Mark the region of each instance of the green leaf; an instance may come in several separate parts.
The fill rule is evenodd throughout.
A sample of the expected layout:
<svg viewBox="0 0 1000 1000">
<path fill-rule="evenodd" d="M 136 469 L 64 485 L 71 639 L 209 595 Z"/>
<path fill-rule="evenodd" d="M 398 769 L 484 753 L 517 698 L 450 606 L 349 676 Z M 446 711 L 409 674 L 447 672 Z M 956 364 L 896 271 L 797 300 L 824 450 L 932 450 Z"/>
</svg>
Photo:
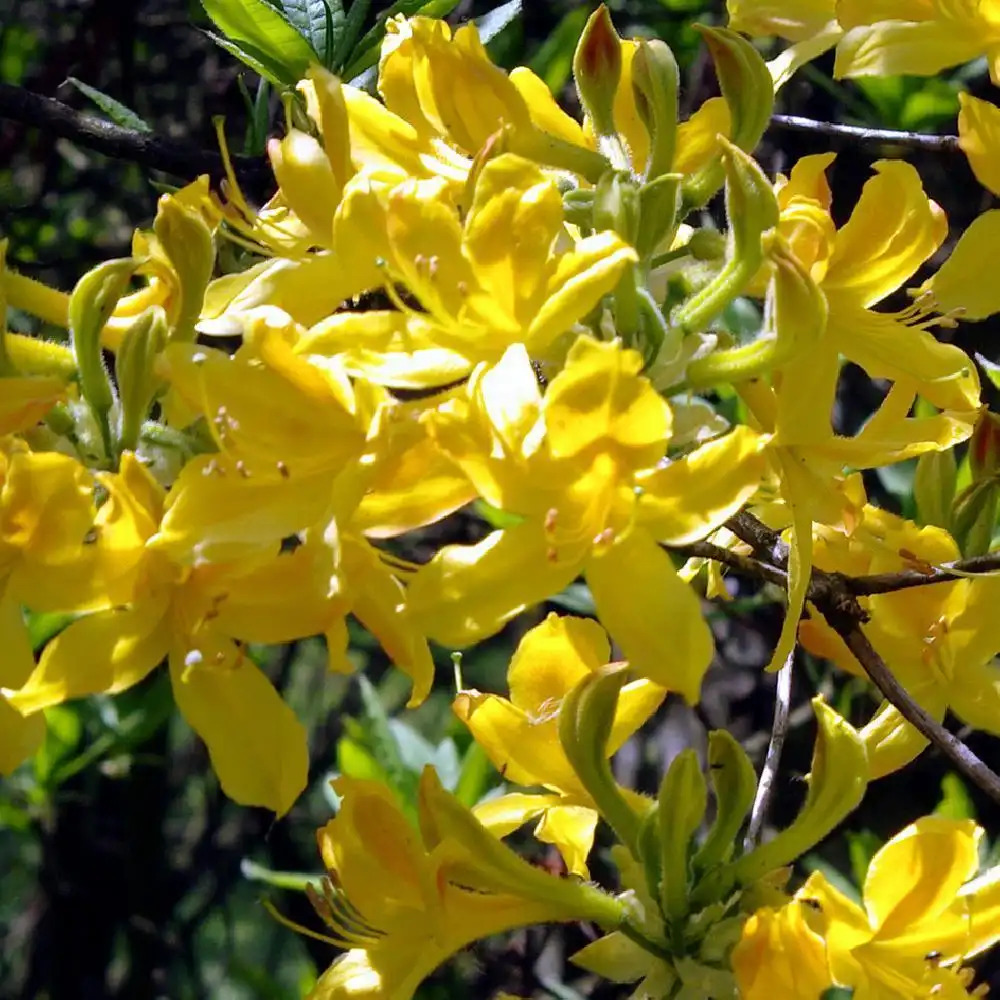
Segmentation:
<svg viewBox="0 0 1000 1000">
<path fill-rule="evenodd" d="M 455 797 L 466 807 L 471 808 L 481 801 L 497 777 L 497 770 L 480 744 L 473 741 L 469 746 L 462 761 L 459 776 L 453 790 Z"/>
<path fill-rule="evenodd" d="M 202 4 L 209 17 L 224 34 L 228 45 L 216 38 L 217 42 L 271 82 L 291 86 L 304 76 L 311 63 L 320 61 L 319 55 L 308 40 L 293 26 L 285 16 L 264 0 L 202 0 Z"/>
<path fill-rule="evenodd" d="M 330 64 L 335 71 L 340 71 L 353 55 L 359 39 L 364 22 L 371 4 L 371 0 L 354 0 L 350 7 L 345 20 L 335 50 L 331 53 Z"/>
<path fill-rule="evenodd" d="M 116 124 L 133 130 L 147 133 L 153 131 L 148 123 L 135 112 L 117 100 L 74 77 L 70 76 L 66 80 L 92 101 Z"/>
<path fill-rule="evenodd" d="M 45 710 L 46 725 L 46 739 L 32 762 L 36 780 L 39 785 L 53 788 L 58 785 L 57 774 L 61 764 L 74 754 L 83 734 L 83 724 L 78 706 L 58 705 Z"/>
<path fill-rule="evenodd" d="M 341 0 L 282 0 L 283 12 L 288 21 L 302 36 L 320 57 L 327 66 L 330 54 L 337 46 L 344 26 L 345 16 Z"/>
<path fill-rule="evenodd" d="M 978 363 L 989 380 L 996 388 L 1000 388 L 1000 365 L 990 360 L 980 353 L 976 353 L 975 358 Z"/>
<path fill-rule="evenodd" d="M 587 7 L 580 7 L 567 13 L 549 35 L 530 62 L 530 68 L 543 79 L 553 93 L 559 93 L 567 82 L 572 71 L 572 62 L 577 42 L 581 34 L 589 13 Z"/>
</svg>

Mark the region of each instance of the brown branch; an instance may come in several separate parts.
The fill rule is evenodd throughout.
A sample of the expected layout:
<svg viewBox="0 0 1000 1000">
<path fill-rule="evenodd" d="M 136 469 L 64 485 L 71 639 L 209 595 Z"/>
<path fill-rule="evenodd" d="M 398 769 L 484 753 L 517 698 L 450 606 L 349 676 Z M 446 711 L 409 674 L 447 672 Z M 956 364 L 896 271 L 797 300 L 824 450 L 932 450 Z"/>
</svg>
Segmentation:
<svg viewBox="0 0 1000 1000">
<path fill-rule="evenodd" d="M 153 133 L 129 129 L 96 117 L 79 112 L 61 102 L 9 84 L 0 83 L 0 119 L 16 121 L 68 140 L 113 158 L 122 159 L 184 178 L 191 178 L 206 173 L 217 179 L 223 177 L 223 161 L 219 151 L 205 149 L 183 140 L 168 139 Z M 256 157 L 232 156 L 234 171 L 241 180 L 255 186 L 270 183 L 270 165 L 264 160 Z"/>
<path fill-rule="evenodd" d="M 927 570 L 915 569 L 857 577 L 844 578 L 845 585 L 857 596 L 868 596 L 893 592 L 936 583 L 955 582 L 967 574 L 989 574 L 1000 570 L 1000 552 L 992 552 L 983 555 L 935 566 L 929 566 Z"/>
<path fill-rule="evenodd" d="M 937 135 L 907 131 L 862 127 L 811 119 L 799 116 L 778 114 L 771 117 L 771 128 L 817 135 L 827 139 L 844 139 L 859 143 L 891 144 L 932 152 L 960 153 L 959 137 L 954 135 Z"/>
<path fill-rule="evenodd" d="M 820 608 L 827 621 L 842 638 L 869 677 L 888 701 L 897 708 L 901 715 L 947 757 L 960 772 L 996 802 L 1000 802 L 1000 777 L 991 769 L 960 739 L 935 720 L 913 699 L 891 671 L 857 623 L 838 609 Z"/>
<path fill-rule="evenodd" d="M 1000 552 L 929 569 L 926 573 L 916 570 L 854 578 L 813 568 L 809 590 L 809 600 L 843 640 L 873 683 L 900 714 L 948 758 L 956 769 L 995 801 L 1000 803 L 1000 778 L 961 740 L 929 715 L 909 694 L 871 644 L 861 627 L 870 617 L 858 600 L 859 596 L 886 592 L 956 579 L 954 572 L 985 572 L 1000 568 Z M 750 576 L 787 586 L 788 549 L 778 533 L 765 525 L 746 510 L 729 519 L 725 526 L 753 550 L 752 558 L 703 541 L 678 550 L 684 553 L 715 559 Z"/>
</svg>

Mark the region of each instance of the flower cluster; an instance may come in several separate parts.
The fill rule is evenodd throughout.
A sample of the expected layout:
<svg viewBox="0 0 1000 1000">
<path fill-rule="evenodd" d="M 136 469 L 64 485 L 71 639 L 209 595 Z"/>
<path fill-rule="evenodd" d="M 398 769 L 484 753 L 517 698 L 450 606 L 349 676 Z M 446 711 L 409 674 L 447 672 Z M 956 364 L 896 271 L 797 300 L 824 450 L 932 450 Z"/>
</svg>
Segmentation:
<svg viewBox="0 0 1000 1000">
<path fill-rule="evenodd" d="M 833 155 L 807 156 L 774 180 L 750 156 L 768 122 L 782 74 L 834 43 L 843 74 L 928 71 L 993 50 L 997 29 L 988 3 L 896 3 L 732 3 L 732 28 L 780 34 L 796 44 L 770 68 L 736 30 L 702 28 L 722 93 L 679 121 L 677 65 L 664 42 L 619 39 L 603 6 L 588 20 L 573 65 L 584 121 L 571 119 L 528 68 L 506 73 L 491 63 L 474 28 L 423 18 L 391 20 L 380 55 L 377 98 L 314 66 L 287 105 L 288 131 L 268 147 L 278 191 L 261 209 L 249 205 L 231 171 L 222 197 L 203 178 L 160 199 L 152 229 L 135 233 L 132 256 L 97 266 L 67 296 L 0 267 L 4 302 L 69 331 L 69 346 L 0 330 L 0 768 L 9 773 L 39 747 L 44 708 L 85 695 L 126 690 L 166 661 L 179 709 L 206 743 L 224 791 L 236 801 L 286 813 L 307 782 L 307 734 L 245 647 L 324 635 L 332 670 L 349 670 L 346 617 L 356 616 L 412 681 L 412 705 L 425 698 L 435 679 L 429 641 L 460 649 L 498 632 L 512 617 L 584 578 L 599 621 L 551 616 L 525 636 L 509 668 L 509 697 L 462 689 L 453 709 L 515 790 L 467 811 L 425 773 L 415 828 L 378 783 L 341 779 L 342 811 L 319 835 L 330 879 L 313 901 L 345 953 L 319 982 L 316 997 L 409 997 L 424 974 L 471 940 L 527 922 L 591 919 L 608 933 L 575 957 L 580 965 L 649 997 L 816 996 L 832 984 L 853 987 L 859 998 L 966 994 L 961 961 L 1000 937 L 996 871 L 975 880 L 977 830 L 963 821 L 917 820 L 873 859 L 861 910 L 818 875 L 787 896 L 785 867 L 832 830 L 859 802 L 867 783 L 910 762 L 927 741 L 889 702 L 859 731 L 821 701 L 810 790 L 796 820 L 764 845 L 735 849 L 757 786 L 751 761 L 727 732 L 710 735 L 711 795 L 692 750 L 674 760 L 655 800 L 617 785 L 607 761 L 673 691 L 695 704 L 714 649 L 701 598 L 721 591 L 702 542 L 738 560 L 751 550 L 729 527 L 742 510 L 783 536 L 788 608 L 771 666 L 786 663 L 797 641 L 858 673 L 842 635 L 815 613 L 800 625 L 815 570 L 858 576 L 939 565 L 989 549 L 998 498 L 998 448 L 972 359 L 933 332 L 1000 310 L 996 283 L 981 280 L 1000 215 L 987 212 L 901 312 L 878 309 L 943 246 L 948 222 L 907 162 L 879 161 L 848 221 L 835 225 L 826 177 Z M 924 709 L 998 734 L 996 576 L 862 598 L 871 641 Z M 920 457 L 922 526 L 869 505 L 858 471 Z M 836 390 L 846 362 L 889 387 L 860 432 L 844 435 L 834 422 Z M 475 500 L 494 529 L 476 544 L 445 544 L 418 566 L 412 538 Z M 982 181 L 996 190 L 997 111 L 969 98 L 961 122 L 964 148 Z M 523 862 L 500 839 L 531 820 L 579 879 L 558 879 Z M 615 897 L 584 881 L 598 819 L 611 825 L 624 892 Z M 739 297 L 760 303 L 761 331 L 747 340 L 727 326 L 727 308 Z M 23 610 L 69 616 L 35 658 Z M 720 232 L 701 210 L 721 191 L 726 223 Z M 952 448 L 972 438 L 961 491 Z"/>
</svg>

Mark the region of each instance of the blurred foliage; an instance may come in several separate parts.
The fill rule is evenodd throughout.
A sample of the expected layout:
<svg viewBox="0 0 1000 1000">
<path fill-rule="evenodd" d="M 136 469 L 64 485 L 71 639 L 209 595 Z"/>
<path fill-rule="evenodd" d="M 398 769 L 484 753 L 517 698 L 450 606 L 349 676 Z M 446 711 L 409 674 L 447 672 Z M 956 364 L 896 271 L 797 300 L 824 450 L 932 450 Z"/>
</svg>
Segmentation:
<svg viewBox="0 0 1000 1000">
<path fill-rule="evenodd" d="M 407 685 L 361 628 L 352 631 L 352 655 L 365 672 L 352 679 L 323 674 L 324 651 L 318 640 L 251 651 L 310 730 L 313 771 L 309 790 L 281 823 L 222 797 L 201 746 L 173 708 L 169 684 L 161 673 L 126 693 L 48 710 L 48 741 L 36 760 L 0 786 L 0 940 L 0 998 L 168 997 L 172 999 L 300 998 L 334 953 L 325 943 L 291 933 L 263 909 L 265 897 L 290 921 L 316 928 L 300 887 L 320 867 L 313 834 L 337 806 L 328 780 L 334 772 L 385 780 L 411 807 L 420 768 L 433 762 L 447 787 L 471 805 L 502 781 L 449 710 L 455 664 L 442 653 L 436 692 L 417 711 L 402 713 Z M 233 56 L 234 51 L 279 84 L 311 53 L 351 78 L 373 66 L 385 4 L 319 5 L 289 0 L 282 7 L 306 36 L 286 37 L 286 65 L 253 33 L 228 23 L 226 0 L 205 0 L 216 27 L 194 1 L 8 0 L 0 24 L 0 79 L 122 121 L 213 147 L 212 115 L 224 114 L 233 145 L 258 154 L 283 121 L 280 101 Z M 126 253 L 133 227 L 150 222 L 159 185 L 172 180 L 0 119 L 0 235 L 11 238 L 11 261 L 24 272 L 67 289 L 96 260 Z M 712 615 L 719 652 L 696 710 L 670 699 L 655 720 L 616 760 L 620 778 L 650 791 L 669 760 L 685 746 L 703 747 L 707 728 L 726 727 L 761 757 L 770 727 L 774 678 L 760 673 L 780 624 L 781 609 L 741 582 Z M 804 70 L 782 93 L 780 109 L 816 118 L 928 131 L 953 129 L 959 89 L 982 87 L 985 68 L 976 64 L 942 78 L 833 82 L 828 61 Z M 925 755 L 910 770 L 879 782 L 845 832 L 805 859 L 803 870 L 820 869 L 838 886 L 856 895 L 858 874 L 889 833 L 923 811 L 974 817 L 995 829 L 997 810 L 951 775 L 937 756 Z M 620 995 L 567 966 L 563 957 L 585 942 L 585 928 L 529 931 L 485 944 L 438 973 L 421 988 L 422 999 L 511 993 L 566 998 Z M 570 72 L 573 48 L 593 3 L 525 1 L 522 13 L 491 39 L 491 52 L 505 66 L 527 63 L 573 111 Z M 692 23 L 723 21 L 723 3 L 697 0 L 619 0 L 609 3 L 620 34 L 663 38 L 680 62 L 686 110 L 713 94 L 715 84 Z M 805 772 L 812 743 L 808 697 L 823 691 L 843 714 L 861 719 L 872 702 L 867 687 L 805 656 L 796 678 L 785 776 Z M 913 154 L 928 189 L 960 227 L 978 212 L 983 197 L 964 163 Z M 541 607 L 463 657 L 464 686 L 502 691 L 509 655 L 519 636 L 549 609 Z M 877 156 L 894 151 L 846 146 L 832 174 L 836 207 L 851 204 Z M 817 137 L 773 132 L 759 155 L 766 170 L 785 170 L 799 155 L 827 148 Z M 891 508 L 912 515 L 915 462 L 883 472 L 868 486 Z M 848 429 L 869 409 L 871 387 L 848 379 L 837 419 Z M 487 16 L 496 3 L 395 3 L 392 9 L 432 8 L 456 21 Z M 785 778 L 774 811 L 778 824 L 793 814 L 804 792 L 802 781 Z M 578 585 L 559 597 L 559 610 L 588 613 L 590 596 Z M 994 363 L 990 324 L 980 324 L 962 346 L 982 349 Z M 64 623 L 41 616 L 32 623 L 37 646 Z M 445 529 L 461 535 L 478 529 L 464 514 Z M 974 735 L 969 742 L 995 768 L 1000 759 Z M 555 864 L 553 855 L 524 840 L 540 864 Z M 221 49 L 213 37 L 221 27 L 230 36 Z M 259 0 L 262 17 L 276 8 Z"/>
</svg>

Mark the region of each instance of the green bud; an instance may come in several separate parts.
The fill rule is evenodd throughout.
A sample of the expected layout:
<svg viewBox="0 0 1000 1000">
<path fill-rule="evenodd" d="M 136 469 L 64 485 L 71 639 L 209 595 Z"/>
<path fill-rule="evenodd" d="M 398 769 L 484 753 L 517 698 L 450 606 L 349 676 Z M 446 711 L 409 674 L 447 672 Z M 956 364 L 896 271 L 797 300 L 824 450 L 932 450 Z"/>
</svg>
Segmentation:
<svg viewBox="0 0 1000 1000">
<path fill-rule="evenodd" d="M 984 554 L 990 550 L 997 519 L 1000 486 L 994 480 L 986 479 L 971 484 L 955 500 L 951 514 L 952 533 L 958 543 L 964 557 L 969 558 Z"/>
<path fill-rule="evenodd" d="M 117 442 L 119 452 L 136 449 L 142 427 L 159 387 L 159 380 L 153 371 L 156 357 L 166 344 L 168 333 L 166 314 L 160 306 L 151 306 L 142 313 L 123 335 L 115 360 L 116 379 L 118 384 L 120 409 Z"/>
<path fill-rule="evenodd" d="M 614 101 L 622 70 L 621 40 L 615 30 L 607 7 L 602 3 L 588 19 L 575 50 L 573 61 L 574 77 L 581 105 L 591 120 L 595 134 L 599 137 L 616 136 L 613 109 Z"/>
<path fill-rule="evenodd" d="M 531 160 L 543 166 L 570 171 L 595 184 L 612 165 L 607 157 L 601 153 L 534 128 L 517 128 L 509 125 L 504 128 L 503 133 L 506 150 Z"/>
<path fill-rule="evenodd" d="M 726 251 L 727 240 L 724 234 L 715 229 L 707 228 L 702 228 L 695 231 L 687 243 L 687 247 L 691 257 L 700 261 L 715 261 L 723 257 Z"/>
<path fill-rule="evenodd" d="M 125 292 L 138 264 L 134 257 L 108 261 L 92 269 L 78 281 L 71 295 L 68 310 L 70 332 L 79 375 L 81 393 L 92 411 L 101 430 L 102 439 L 108 458 L 113 454 L 109 420 L 109 414 L 114 401 L 114 391 L 103 360 L 101 342 L 101 332 Z"/>
<path fill-rule="evenodd" d="M 971 474 L 974 483 L 988 478 L 995 478 L 1000 470 L 1000 416 L 985 409 L 979 413 L 969 444 L 968 454 Z"/>
<path fill-rule="evenodd" d="M 733 863 L 729 871 L 739 884 L 748 885 L 774 869 L 782 867 L 803 854 L 826 836 L 855 809 L 860 802 L 867 786 L 869 770 L 866 751 L 860 733 L 818 696 L 812 702 L 818 725 L 807 795 L 801 810 L 792 824 L 766 843 L 759 846 Z"/>
<path fill-rule="evenodd" d="M 658 806 L 662 877 L 660 885 L 660 904 L 665 917 L 676 931 L 689 911 L 689 875 L 688 860 L 691 841 L 702 821 L 707 803 L 707 788 L 695 750 L 688 748 L 681 752 L 672 762 L 661 784 L 658 799 Z"/>
<path fill-rule="evenodd" d="M 614 779 L 608 758 L 607 747 L 621 689 L 625 681 L 625 667 L 615 666 L 587 676 L 565 696 L 559 714 L 559 738 L 567 758 L 601 814 L 634 857 L 640 856 L 639 833 L 643 817 L 633 810 Z"/>
<path fill-rule="evenodd" d="M 664 173 L 639 188 L 639 221 L 634 245 L 642 260 L 648 260 L 662 244 L 672 241 L 677 225 L 681 175 Z"/>
<path fill-rule="evenodd" d="M 608 171 L 601 178 L 594 191 L 593 212 L 593 228 L 597 231 L 611 230 L 617 233 L 626 241 L 634 246 L 639 225 L 640 201 L 639 192 L 635 183 L 625 171 Z"/>
<path fill-rule="evenodd" d="M 677 310 L 672 321 L 686 333 L 700 332 L 735 298 L 740 295 L 757 273 L 765 259 L 763 235 L 778 224 L 779 209 L 772 186 L 752 157 L 722 138 L 723 158 L 726 180 L 726 212 L 729 223 L 729 248 L 726 262 L 717 275 Z"/>
<path fill-rule="evenodd" d="M 594 189 L 575 188 L 564 193 L 562 197 L 564 217 L 568 223 L 578 226 L 587 233 L 592 232 L 594 211 Z"/>
<path fill-rule="evenodd" d="M 774 91 L 772 78 L 765 62 L 750 42 L 729 29 L 697 26 L 712 56 L 721 91 L 730 111 L 731 124 L 729 140 L 747 153 L 755 148 L 768 124 L 773 111 Z M 683 203 L 685 211 L 705 205 L 723 182 L 723 172 L 720 162 L 715 160 L 691 175 L 683 185 Z"/>
<path fill-rule="evenodd" d="M 205 291 L 212 276 L 215 262 L 215 250 L 211 230 L 198 210 L 185 205 L 170 194 L 160 197 L 153 228 L 177 276 L 179 284 L 179 302 L 171 333 L 171 340 L 193 342 L 196 336 L 195 327 L 202 309 Z"/>
<path fill-rule="evenodd" d="M 914 494 L 919 522 L 923 525 L 935 525 L 946 529 L 950 528 L 952 507 L 955 497 L 957 478 L 957 465 L 953 448 L 942 451 L 926 452 L 918 458 L 914 478 Z"/>
<path fill-rule="evenodd" d="M 696 871 L 704 871 L 729 859 L 735 845 L 737 835 L 753 803 L 757 785 L 757 775 L 749 758 L 735 738 L 724 729 L 708 733 L 708 755 L 709 773 L 715 797 L 716 815 L 708 835 L 695 855 L 694 866 Z"/>
<path fill-rule="evenodd" d="M 632 64 L 632 86 L 636 107 L 650 137 L 650 149 L 643 176 L 648 181 L 670 172 L 673 164 L 676 141 L 678 110 L 677 96 L 679 81 L 678 68 L 672 52 L 666 43 L 658 39 L 640 40 Z"/>
</svg>

